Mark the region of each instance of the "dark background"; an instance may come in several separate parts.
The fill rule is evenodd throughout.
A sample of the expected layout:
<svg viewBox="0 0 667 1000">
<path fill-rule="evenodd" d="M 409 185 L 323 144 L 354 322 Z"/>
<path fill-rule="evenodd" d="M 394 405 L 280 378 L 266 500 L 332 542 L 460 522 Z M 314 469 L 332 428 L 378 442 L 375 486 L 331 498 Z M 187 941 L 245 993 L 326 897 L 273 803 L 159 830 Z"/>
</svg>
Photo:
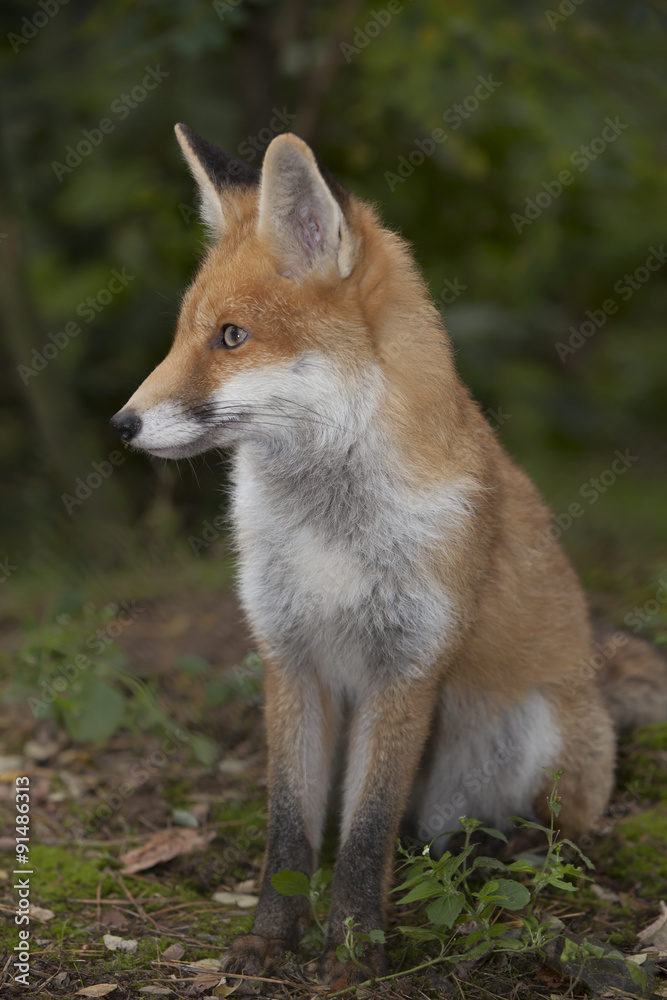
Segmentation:
<svg viewBox="0 0 667 1000">
<path fill-rule="evenodd" d="M 454 340 L 461 372 L 513 455 L 533 475 L 558 515 L 581 499 L 581 486 L 610 468 L 616 448 L 637 458 L 596 500 L 561 533 L 589 587 L 618 594 L 614 614 L 631 605 L 635 588 L 655 594 L 667 551 L 665 422 L 667 263 L 628 294 L 626 280 L 664 240 L 667 199 L 665 8 L 659 3 L 505 4 L 474 0 L 463 3 L 257 2 L 45 2 L 3 4 L 0 317 L 2 494 L 0 554 L 13 568 L 0 593 L 13 609 L 40 585 L 57 604 L 61 582 L 126 566 L 154 543 L 193 554 L 186 540 L 218 511 L 224 473 L 217 455 L 170 465 L 124 451 L 124 462 L 83 502 L 67 508 L 62 498 L 120 447 L 107 422 L 168 349 L 182 294 L 201 257 L 203 232 L 193 211 L 195 192 L 171 129 L 182 120 L 209 139 L 257 165 L 269 137 L 288 123 L 352 191 L 377 203 L 384 220 L 411 241 Z M 447 137 L 400 183 L 387 177 L 440 127 Z M 588 320 L 588 310 L 605 322 L 564 360 L 557 348 Z M 81 329 L 37 371 L 37 355 L 73 321 Z M 141 85 L 149 67 L 168 76 L 129 108 L 122 97 Z M 67 150 L 85 140 L 84 129 L 103 138 L 67 171 Z M 133 278 L 113 297 L 105 292 L 114 269 Z M 618 123 L 618 136 L 599 152 L 607 118 Z M 512 215 L 535 214 L 536 197 L 545 207 L 518 232 Z M 493 82 L 491 95 L 475 103 L 479 78 Z M 101 310 L 91 315 L 84 303 L 101 295 Z M 552 198 L 562 170 L 573 180 Z M 609 317 L 599 311 L 609 298 L 617 308 Z M 94 133 L 106 117 L 114 129 Z"/>
</svg>

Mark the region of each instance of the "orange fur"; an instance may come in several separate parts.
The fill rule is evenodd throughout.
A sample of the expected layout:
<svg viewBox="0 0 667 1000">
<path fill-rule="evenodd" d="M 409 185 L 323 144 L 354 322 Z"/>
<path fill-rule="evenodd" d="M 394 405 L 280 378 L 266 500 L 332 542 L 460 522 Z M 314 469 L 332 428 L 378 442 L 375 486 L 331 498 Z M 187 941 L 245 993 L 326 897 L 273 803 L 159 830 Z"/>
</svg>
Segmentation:
<svg viewBox="0 0 667 1000">
<path fill-rule="evenodd" d="M 369 882 L 361 922 L 380 920 L 399 819 L 406 807 L 440 703 L 473 704 L 483 696 L 489 727 L 539 693 L 561 741 L 548 765 L 563 769 L 561 827 L 571 837 L 589 828 L 605 808 L 613 780 L 616 710 L 595 679 L 579 682 L 578 665 L 590 655 L 592 640 L 585 597 L 567 557 L 556 541 L 546 544 L 551 515 L 531 482 L 504 451 L 456 372 L 452 347 L 404 240 L 382 228 L 373 209 L 323 182 L 308 146 L 286 134 L 270 145 L 260 195 L 250 183 L 224 188 L 200 166 L 211 153 L 197 153 L 197 139 L 180 139 L 220 233 L 185 297 L 171 353 L 134 394 L 127 407 L 141 419 L 162 402 L 187 408 L 204 406 L 242 373 L 264 373 L 315 352 L 353 385 L 369 370 L 379 371 L 382 389 L 375 418 L 393 462 L 391 489 L 427 506 L 431 497 L 463 496 L 445 531 L 423 551 L 422 572 L 433 592 L 447 593 L 452 621 L 437 656 L 383 682 L 352 714 L 341 854 L 336 871 L 325 975 L 339 975 L 335 954 L 342 919 Z M 250 619 L 265 655 L 270 794 L 270 835 L 262 896 L 252 937 L 242 938 L 233 948 L 227 968 L 257 970 L 280 948 L 290 946 L 304 907 L 278 898 L 269 877 L 278 865 L 313 871 L 340 716 L 335 690 L 311 662 L 298 670 L 276 653 L 277 643 L 262 622 L 262 609 L 248 599 Z M 642 676 L 648 690 L 667 692 L 667 681 L 659 659 L 636 655 L 630 673 Z M 250 338 L 239 350 L 220 351 L 216 337 L 229 322 L 250 331 Z M 624 691 L 623 654 L 618 653 L 607 671 L 618 701 Z M 242 562 L 253 554 L 255 525 L 237 529 Z M 532 808 L 544 820 L 549 777 L 535 783 Z M 321 587 L 333 591 L 347 564 L 336 561 Z M 295 191 L 310 202 L 310 215 L 289 210 Z M 334 544 L 322 540 L 321 564 L 337 556 Z M 628 725 L 642 714 L 638 707 L 621 721 Z M 442 724 L 443 753 L 448 751 L 447 723 Z M 378 852 L 369 837 L 374 822 L 377 826 Z M 375 952 L 368 960 L 378 972 L 382 961 Z M 348 690 L 351 682 L 346 674 L 339 686 Z"/>
</svg>

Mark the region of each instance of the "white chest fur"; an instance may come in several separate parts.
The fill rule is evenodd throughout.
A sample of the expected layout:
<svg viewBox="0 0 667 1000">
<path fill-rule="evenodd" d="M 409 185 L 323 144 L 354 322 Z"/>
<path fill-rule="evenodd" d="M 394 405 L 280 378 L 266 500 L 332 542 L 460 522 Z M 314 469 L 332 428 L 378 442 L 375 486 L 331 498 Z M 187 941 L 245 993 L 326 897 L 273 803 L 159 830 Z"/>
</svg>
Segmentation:
<svg viewBox="0 0 667 1000">
<path fill-rule="evenodd" d="M 290 452 L 249 442 L 238 450 L 235 474 L 234 520 L 240 557 L 240 589 L 242 600 L 253 627 L 278 660 L 289 668 L 318 670 L 330 686 L 349 691 L 401 672 L 421 672 L 443 648 L 457 616 L 447 592 L 429 570 L 429 549 L 450 531 L 459 530 L 467 508 L 463 489 L 441 490 L 437 497 L 411 497 L 380 452 L 359 439 L 342 450 L 320 453 L 290 469 Z"/>
</svg>

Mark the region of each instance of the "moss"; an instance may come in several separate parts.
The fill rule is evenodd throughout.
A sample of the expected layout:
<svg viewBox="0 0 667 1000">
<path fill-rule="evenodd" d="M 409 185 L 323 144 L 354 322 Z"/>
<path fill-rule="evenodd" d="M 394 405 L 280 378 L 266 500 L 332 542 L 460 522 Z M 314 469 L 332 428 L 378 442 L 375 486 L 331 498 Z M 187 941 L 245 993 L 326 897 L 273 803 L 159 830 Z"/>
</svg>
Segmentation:
<svg viewBox="0 0 667 1000">
<path fill-rule="evenodd" d="M 667 840 L 667 805 L 661 804 L 636 816 L 627 817 L 619 822 L 611 835 L 599 845 L 596 854 L 599 868 L 629 888 L 639 882 L 644 897 L 651 899 L 664 898 L 667 893 L 667 855 L 665 851 Z"/>
<path fill-rule="evenodd" d="M 667 721 L 648 724 L 642 727 L 634 733 L 634 738 L 635 742 L 644 747 L 655 750 L 667 751 Z"/>
<path fill-rule="evenodd" d="M 618 785 L 626 799 L 647 802 L 658 802 L 667 801 L 667 722 L 648 724 L 635 731 L 621 749 L 618 771 Z"/>
<path fill-rule="evenodd" d="M 41 845 L 33 845 L 30 856 L 34 874 L 31 878 L 32 902 L 49 906 L 54 909 L 62 909 L 63 904 L 69 908 L 80 910 L 79 904 L 67 904 L 67 898 L 94 898 L 106 861 L 100 857 L 90 857 L 88 852 L 74 846 L 56 847 Z M 103 893 L 115 884 L 111 876 L 106 874 L 102 888 Z"/>
</svg>

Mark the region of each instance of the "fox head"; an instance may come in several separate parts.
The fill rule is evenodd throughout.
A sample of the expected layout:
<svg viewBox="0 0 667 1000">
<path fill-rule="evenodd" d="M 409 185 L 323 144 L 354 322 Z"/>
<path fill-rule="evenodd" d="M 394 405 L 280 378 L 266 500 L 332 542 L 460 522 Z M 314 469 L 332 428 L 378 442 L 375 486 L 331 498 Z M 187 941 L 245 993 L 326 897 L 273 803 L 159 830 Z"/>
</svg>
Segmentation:
<svg viewBox="0 0 667 1000">
<path fill-rule="evenodd" d="M 261 172 L 226 154 L 184 125 L 176 125 L 176 135 L 199 188 L 202 216 L 213 238 L 203 265 L 184 297 L 172 349 L 110 422 L 123 440 L 151 454 L 175 459 L 256 439 L 274 445 L 302 434 L 328 434 L 362 423 L 388 381 L 402 382 L 412 372 L 413 386 L 397 385 L 393 397 L 396 420 L 404 425 L 425 386 L 432 382 L 433 365 L 450 357 L 438 314 L 431 304 L 403 241 L 379 225 L 373 210 L 348 192 L 319 165 L 311 149 L 294 134 L 280 134 L 267 147 Z"/>
</svg>

